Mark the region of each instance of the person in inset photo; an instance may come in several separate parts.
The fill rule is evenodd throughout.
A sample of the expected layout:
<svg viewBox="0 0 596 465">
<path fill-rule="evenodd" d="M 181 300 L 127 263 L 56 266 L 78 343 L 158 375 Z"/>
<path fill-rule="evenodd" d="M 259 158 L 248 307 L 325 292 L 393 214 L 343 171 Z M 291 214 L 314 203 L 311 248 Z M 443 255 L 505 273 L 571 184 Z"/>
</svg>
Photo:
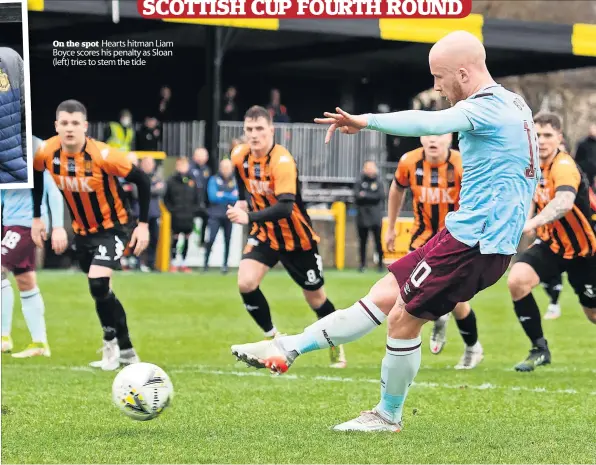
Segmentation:
<svg viewBox="0 0 596 465">
<path fill-rule="evenodd" d="M 0 185 L 18 183 L 28 183 L 27 167 L 26 133 L 25 116 L 24 63 L 21 56 L 12 48 L 0 47 Z"/>
</svg>

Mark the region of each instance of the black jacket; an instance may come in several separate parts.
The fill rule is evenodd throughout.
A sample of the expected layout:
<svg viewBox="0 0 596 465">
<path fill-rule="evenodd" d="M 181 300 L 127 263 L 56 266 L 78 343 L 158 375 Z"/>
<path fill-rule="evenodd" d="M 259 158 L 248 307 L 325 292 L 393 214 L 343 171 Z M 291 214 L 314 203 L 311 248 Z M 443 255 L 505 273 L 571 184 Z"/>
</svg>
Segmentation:
<svg viewBox="0 0 596 465">
<path fill-rule="evenodd" d="M 354 190 L 355 202 L 358 210 L 357 219 L 357 223 L 358 227 L 364 227 L 381 226 L 382 220 L 382 202 L 385 196 L 383 184 L 378 177 L 371 178 L 363 174 L 360 180 L 355 185 Z"/>
<path fill-rule="evenodd" d="M 589 185 L 593 188 L 596 182 L 596 138 L 589 136 L 581 142 L 578 146 L 575 159 L 578 165 L 586 175 L 588 177 Z"/>
<path fill-rule="evenodd" d="M 201 212 L 199 194 L 194 179 L 189 175 L 183 175 L 176 173 L 169 178 L 166 185 L 166 190 L 164 198 L 164 203 L 166 207 L 170 212 L 172 216 L 172 230 L 176 233 L 180 232 L 189 233 L 194 229 L 194 218 L 198 216 Z"/>
</svg>

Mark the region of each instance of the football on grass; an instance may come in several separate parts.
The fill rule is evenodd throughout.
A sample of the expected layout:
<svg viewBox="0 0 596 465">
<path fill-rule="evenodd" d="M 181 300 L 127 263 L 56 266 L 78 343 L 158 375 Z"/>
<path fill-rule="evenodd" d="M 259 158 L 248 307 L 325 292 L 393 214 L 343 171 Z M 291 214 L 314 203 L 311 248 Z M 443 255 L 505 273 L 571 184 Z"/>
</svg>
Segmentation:
<svg viewBox="0 0 596 465">
<path fill-rule="evenodd" d="M 162 413 L 171 403 L 174 393 L 173 386 L 169 377 L 164 370 L 153 364 L 141 362 L 129 365 L 120 371 L 114 380 L 112 388 L 112 398 L 117 407 L 126 415 L 134 420 L 143 421 L 154 419 Z"/>
</svg>

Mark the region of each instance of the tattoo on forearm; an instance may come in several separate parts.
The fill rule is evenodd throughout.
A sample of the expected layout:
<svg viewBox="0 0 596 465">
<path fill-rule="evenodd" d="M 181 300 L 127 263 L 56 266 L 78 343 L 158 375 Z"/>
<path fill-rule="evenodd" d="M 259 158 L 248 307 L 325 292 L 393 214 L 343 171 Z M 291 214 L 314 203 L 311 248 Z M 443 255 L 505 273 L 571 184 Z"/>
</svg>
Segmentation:
<svg viewBox="0 0 596 465">
<path fill-rule="evenodd" d="M 565 216 L 573 207 L 576 195 L 572 192 L 565 191 L 563 192 L 557 192 L 555 196 L 535 218 L 538 227 L 557 220 Z"/>
</svg>

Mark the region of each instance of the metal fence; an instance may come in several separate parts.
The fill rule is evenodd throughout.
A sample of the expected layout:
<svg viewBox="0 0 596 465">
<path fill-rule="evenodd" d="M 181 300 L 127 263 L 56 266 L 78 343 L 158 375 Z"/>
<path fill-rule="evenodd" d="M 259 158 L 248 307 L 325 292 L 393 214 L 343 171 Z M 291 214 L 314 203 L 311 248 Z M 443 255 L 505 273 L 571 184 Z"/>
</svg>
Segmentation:
<svg viewBox="0 0 596 465">
<path fill-rule="evenodd" d="M 289 150 L 296 160 L 302 180 L 314 182 L 354 182 L 365 160 L 374 160 L 378 162 L 384 159 L 386 151 L 384 134 L 374 131 L 366 130 L 351 136 L 343 136 L 338 133 L 328 145 L 324 143 L 327 128 L 316 124 L 294 123 L 276 124 L 275 131 L 275 140 Z M 242 137 L 243 131 L 243 126 L 241 122 L 219 122 L 219 153 L 220 159 L 228 155 L 231 141 Z"/>
</svg>

